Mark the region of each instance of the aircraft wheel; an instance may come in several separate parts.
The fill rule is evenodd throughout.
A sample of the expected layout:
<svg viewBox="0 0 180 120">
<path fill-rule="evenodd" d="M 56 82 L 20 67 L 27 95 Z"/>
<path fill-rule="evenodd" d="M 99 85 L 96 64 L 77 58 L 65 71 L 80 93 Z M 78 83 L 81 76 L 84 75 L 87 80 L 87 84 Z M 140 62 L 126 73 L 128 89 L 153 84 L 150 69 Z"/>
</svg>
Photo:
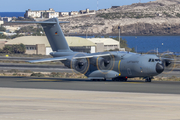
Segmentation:
<svg viewBox="0 0 180 120">
<path fill-rule="evenodd" d="M 127 81 L 127 78 L 124 78 L 123 81 Z"/>
<path fill-rule="evenodd" d="M 119 81 L 119 79 L 117 78 L 113 78 L 112 81 Z"/>
<path fill-rule="evenodd" d="M 146 81 L 147 82 L 151 82 L 151 78 L 147 78 Z"/>
<path fill-rule="evenodd" d="M 92 81 L 99 81 L 99 79 L 92 79 Z"/>
</svg>

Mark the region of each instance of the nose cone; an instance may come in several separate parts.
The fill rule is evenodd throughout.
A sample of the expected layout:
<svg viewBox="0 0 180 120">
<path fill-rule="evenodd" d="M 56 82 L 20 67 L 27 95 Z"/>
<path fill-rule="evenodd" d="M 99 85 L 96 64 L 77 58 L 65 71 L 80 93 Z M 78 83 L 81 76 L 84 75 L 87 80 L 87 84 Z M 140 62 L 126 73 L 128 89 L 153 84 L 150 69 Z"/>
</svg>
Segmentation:
<svg viewBox="0 0 180 120">
<path fill-rule="evenodd" d="M 164 66 L 161 64 L 157 63 L 156 66 L 156 72 L 160 74 L 161 73 L 164 71 Z"/>
</svg>

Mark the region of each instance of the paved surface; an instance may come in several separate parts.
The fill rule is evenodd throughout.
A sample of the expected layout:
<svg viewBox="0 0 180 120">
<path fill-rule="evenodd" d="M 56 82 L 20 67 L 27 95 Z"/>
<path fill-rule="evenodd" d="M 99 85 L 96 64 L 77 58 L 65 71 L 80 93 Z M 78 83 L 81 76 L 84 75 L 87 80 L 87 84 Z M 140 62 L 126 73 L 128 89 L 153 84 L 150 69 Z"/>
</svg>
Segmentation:
<svg viewBox="0 0 180 120">
<path fill-rule="evenodd" d="M 61 64 L 59 65 L 38 64 L 23 64 L 17 63 L 19 64 L 15 63 L 0 63 L 0 70 L 10 70 L 15 69 L 19 71 L 30 70 L 34 72 L 64 72 L 73 73 L 73 70 L 68 68 Z M 173 71 L 165 71 L 161 74 L 157 76 L 161 77 L 171 77 L 173 76 L 180 77 L 179 71 L 180 73 L 180 68 L 175 68 L 177 69 L 173 69 Z"/>
<path fill-rule="evenodd" d="M 180 108 L 180 95 L 159 94 L 135 93 L 110 92 L 104 92 L 82 91 L 56 90 L 28 89 L 10 88 L 0 88 L 0 120 L 180 120 L 180 113 L 179 115 Z"/>
<path fill-rule="evenodd" d="M 38 64 L 27 64 L 11 63 L 0 63 L 0 70 L 10 70 L 15 69 L 19 71 L 30 70 L 34 72 L 65 72 L 72 73 L 72 71 L 73 70 L 69 69 L 63 65 L 54 65 Z"/>
<path fill-rule="evenodd" d="M 70 90 L 95 91 L 99 91 L 118 92 L 125 92 L 144 93 L 154 93 L 173 94 L 180 94 L 180 82 L 166 82 L 154 81 L 151 83 L 147 83 L 143 81 L 136 81 L 120 82 L 108 81 L 104 82 L 98 81 L 96 82 L 85 79 L 73 79 L 53 78 L 41 78 L 23 77 L 0 77 L 0 87 L 20 88 L 26 88 L 45 89 L 51 89 L 66 90 Z"/>
</svg>

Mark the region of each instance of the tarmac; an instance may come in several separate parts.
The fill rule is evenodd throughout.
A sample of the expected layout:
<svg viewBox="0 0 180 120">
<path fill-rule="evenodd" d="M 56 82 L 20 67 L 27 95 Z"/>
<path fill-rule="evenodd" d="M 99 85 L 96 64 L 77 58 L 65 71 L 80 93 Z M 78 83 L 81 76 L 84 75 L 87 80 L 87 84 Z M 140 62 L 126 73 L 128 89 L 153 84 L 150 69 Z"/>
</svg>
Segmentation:
<svg viewBox="0 0 180 120">
<path fill-rule="evenodd" d="M 117 92 L 109 92 L 87 91 L 65 90 L 39 89 L 15 88 L 0 88 L 0 120 L 180 120 L 180 95 L 176 94 L 163 94 L 141 93 Z"/>
</svg>

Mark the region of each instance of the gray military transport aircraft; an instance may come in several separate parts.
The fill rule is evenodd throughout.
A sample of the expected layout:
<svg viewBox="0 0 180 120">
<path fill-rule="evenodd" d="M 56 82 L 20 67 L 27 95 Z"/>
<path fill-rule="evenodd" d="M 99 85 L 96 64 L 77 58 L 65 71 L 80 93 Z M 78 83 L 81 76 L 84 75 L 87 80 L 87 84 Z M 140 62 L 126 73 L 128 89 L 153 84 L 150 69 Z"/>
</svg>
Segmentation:
<svg viewBox="0 0 180 120">
<path fill-rule="evenodd" d="M 73 52 L 69 47 L 63 33 L 59 24 L 62 23 L 69 23 L 67 22 L 59 22 L 58 18 L 54 18 L 44 21 L 23 21 L 25 22 L 17 21 L 11 23 L 26 23 L 35 24 L 33 23 L 41 24 L 45 32 L 53 51 L 49 54 L 54 58 L 50 58 L 37 60 L 27 61 L 33 63 L 39 62 L 56 61 L 60 61 L 66 66 L 78 72 L 79 73 L 83 74 L 92 80 L 102 80 L 111 79 L 114 81 L 127 81 L 128 78 L 141 77 L 142 77 L 147 81 L 145 82 L 150 82 L 154 75 L 155 76 L 162 73 L 163 72 L 165 67 L 170 65 L 171 61 L 166 59 L 160 60 L 161 59 L 157 55 L 141 54 L 134 53 L 128 52 L 115 51 L 111 52 L 93 53 L 91 53 Z"/>
</svg>

